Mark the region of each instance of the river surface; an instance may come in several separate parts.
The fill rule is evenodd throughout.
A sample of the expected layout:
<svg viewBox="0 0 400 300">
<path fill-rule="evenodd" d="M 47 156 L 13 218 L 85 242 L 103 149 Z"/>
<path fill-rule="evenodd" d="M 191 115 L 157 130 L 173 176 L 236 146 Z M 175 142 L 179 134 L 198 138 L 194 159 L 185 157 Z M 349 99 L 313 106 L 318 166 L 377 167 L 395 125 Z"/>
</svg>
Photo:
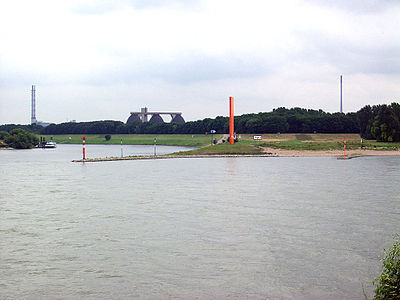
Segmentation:
<svg viewBox="0 0 400 300">
<path fill-rule="evenodd" d="M 363 289 L 370 298 L 373 293 L 372 280 L 378 276 L 381 266 L 380 257 L 393 240 L 393 234 L 400 231 L 400 157 L 365 157 L 345 161 L 327 157 L 289 158 L 222 158 L 121 161 L 94 163 L 74 163 L 70 160 L 82 158 L 82 147 L 77 145 L 59 145 L 56 149 L 0 150 L 0 298 L 51 298 L 122 299 L 126 298 L 159 299 L 364 299 Z M 87 145 L 87 157 L 120 156 L 120 146 Z M 153 146 L 125 146 L 124 154 L 153 154 Z M 156 146 L 159 154 L 178 151 L 182 148 Z"/>
</svg>

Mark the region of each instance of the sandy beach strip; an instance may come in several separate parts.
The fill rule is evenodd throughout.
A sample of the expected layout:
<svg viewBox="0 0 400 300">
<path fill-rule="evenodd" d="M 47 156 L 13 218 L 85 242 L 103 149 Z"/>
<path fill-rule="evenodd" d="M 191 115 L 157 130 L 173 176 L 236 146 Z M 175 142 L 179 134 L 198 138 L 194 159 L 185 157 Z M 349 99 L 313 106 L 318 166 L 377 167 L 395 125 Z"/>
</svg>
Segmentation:
<svg viewBox="0 0 400 300">
<path fill-rule="evenodd" d="M 141 156 L 119 157 L 93 158 L 74 160 L 71 162 L 97 162 L 114 161 L 137 160 L 148 160 L 165 159 L 188 158 L 219 158 L 242 157 L 318 157 L 332 157 L 343 158 L 343 151 L 337 150 L 289 150 L 270 148 L 264 148 L 264 154 L 232 154 L 196 155 L 179 155 Z M 389 151 L 379 150 L 350 150 L 346 151 L 346 158 L 350 158 L 368 156 L 400 156 L 400 151 L 398 150 Z"/>
<path fill-rule="evenodd" d="M 344 155 L 343 150 L 290 150 L 271 148 L 263 148 L 264 152 L 276 157 L 343 157 Z M 369 156 L 400 156 L 400 150 L 367 150 L 357 149 L 355 150 L 346 150 L 346 157 Z"/>
<path fill-rule="evenodd" d="M 266 153 L 267 154 L 249 155 L 244 154 L 222 155 L 217 154 L 215 155 L 167 155 L 153 156 L 155 155 L 149 156 L 140 156 L 118 157 L 95 158 L 86 158 L 85 160 L 81 159 L 77 160 L 73 160 L 72 162 L 97 162 L 112 161 L 135 160 L 149 160 L 166 159 L 189 158 L 216 158 L 239 157 L 273 157 L 273 155 Z"/>
</svg>

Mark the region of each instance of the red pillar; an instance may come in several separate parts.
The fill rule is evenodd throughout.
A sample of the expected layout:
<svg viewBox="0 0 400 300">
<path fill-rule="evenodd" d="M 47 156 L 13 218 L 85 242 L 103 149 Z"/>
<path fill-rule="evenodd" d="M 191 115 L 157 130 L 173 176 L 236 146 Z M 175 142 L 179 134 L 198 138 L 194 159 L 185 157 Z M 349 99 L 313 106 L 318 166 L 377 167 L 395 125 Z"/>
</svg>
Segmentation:
<svg viewBox="0 0 400 300">
<path fill-rule="evenodd" d="M 83 138 L 83 160 L 85 160 L 85 135 Z"/>
<path fill-rule="evenodd" d="M 229 142 L 230 144 L 234 144 L 234 99 L 233 97 L 229 97 L 230 116 L 229 123 Z"/>
</svg>

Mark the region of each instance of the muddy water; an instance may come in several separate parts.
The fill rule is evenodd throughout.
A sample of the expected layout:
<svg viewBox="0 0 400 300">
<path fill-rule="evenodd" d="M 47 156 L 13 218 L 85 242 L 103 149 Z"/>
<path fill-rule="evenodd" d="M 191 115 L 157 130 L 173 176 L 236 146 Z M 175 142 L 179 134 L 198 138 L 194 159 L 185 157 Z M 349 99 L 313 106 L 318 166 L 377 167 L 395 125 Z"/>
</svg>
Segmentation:
<svg viewBox="0 0 400 300">
<path fill-rule="evenodd" d="M 400 231 L 400 157 L 367 157 L 344 161 L 328 158 L 224 158 L 110 162 L 86 164 L 70 162 L 81 157 L 81 146 L 61 145 L 54 150 L 0 151 L 0 298 L 172 298 L 337 299 L 363 299 L 363 286 L 368 296 L 372 295 L 371 281 L 377 276 L 380 266 L 379 257 L 392 240 L 393 234 Z M 92 157 L 119 155 L 120 147 L 100 146 L 88 147 L 86 152 L 99 153 Z M 145 149 L 138 146 L 131 153 L 152 154 L 152 145 Z M 180 150 L 171 148 L 164 153 Z"/>
</svg>

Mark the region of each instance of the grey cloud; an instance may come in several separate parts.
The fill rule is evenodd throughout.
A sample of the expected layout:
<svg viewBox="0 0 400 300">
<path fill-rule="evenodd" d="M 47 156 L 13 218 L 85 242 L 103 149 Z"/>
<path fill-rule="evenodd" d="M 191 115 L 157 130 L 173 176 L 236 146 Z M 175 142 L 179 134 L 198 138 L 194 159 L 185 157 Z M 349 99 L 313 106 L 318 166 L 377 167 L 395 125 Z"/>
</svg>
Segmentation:
<svg viewBox="0 0 400 300">
<path fill-rule="evenodd" d="M 38 82 L 43 82 L 54 81 L 54 78 L 52 76 L 44 74 L 40 74 L 34 70 L 26 70 L 22 68 L 18 68 L 17 66 L 13 66 L 12 68 L 8 67 L 4 67 L 0 65 L 0 87 L 6 87 L 22 85 L 29 86 Z"/>
<path fill-rule="evenodd" d="M 93 15 L 109 13 L 113 11 L 120 10 L 128 8 L 141 9 L 150 9 L 164 7 L 177 7 L 183 9 L 197 9 L 200 5 L 200 0 L 116 0 L 114 1 L 95 1 L 82 3 L 78 5 L 73 7 L 72 10 L 74 13 L 86 15 L 95 14 Z"/>
<path fill-rule="evenodd" d="M 183 8 L 187 8 L 196 7 L 201 2 L 198 0 L 129 0 L 127 1 L 126 1 L 129 6 L 140 9 L 147 8 L 158 7 L 173 6 L 177 6 Z"/>
<path fill-rule="evenodd" d="M 297 54 L 297 58 L 311 63 L 324 64 L 329 64 L 333 65 L 338 69 L 349 74 L 361 73 L 380 74 L 400 74 L 400 59 L 398 55 L 400 52 L 400 45 L 376 44 L 372 46 L 368 46 L 345 40 L 337 36 L 333 36 L 316 32 L 308 32 L 299 34 L 303 40 L 305 45 L 307 45 L 303 51 Z"/>
<path fill-rule="evenodd" d="M 345 10 L 355 14 L 376 13 L 390 8 L 394 6 L 399 6 L 400 4 L 398 0 L 337 0 L 333 1 L 325 0 L 305 0 L 308 2 L 313 4 Z"/>
<path fill-rule="evenodd" d="M 224 56 L 210 56 L 197 53 L 182 55 L 182 56 L 170 61 L 145 59 L 141 61 L 136 59 L 132 60 L 127 56 L 121 60 L 115 59 L 115 64 L 110 67 L 100 67 L 97 69 L 83 70 L 79 70 L 79 73 L 73 72 L 69 74 L 55 74 L 45 73 L 37 74 L 33 71 L 19 70 L 17 69 L 6 74 L 0 71 L 0 86 L 4 86 L 23 82 L 26 85 L 30 85 L 33 81 L 51 85 L 62 83 L 67 84 L 71 84 L 108 85 L 118 83 L 124 83 L 131 84 L 143 82 L 160 81 L 174 84 L 187 85 L 192 83 L 230 79 L 241 79 L 262 77 L 267 76 L 273 73 L 277 70 L 277 64 L 271 63 L 267 63 L 257 57 L 236 54 Z"/>
<path fill-rule="evenodd" d="M 194 55 L 190 57 L 183 57 L 170 62 L 159 61 L 158 63 L 152 62 L 133 63 L 122 66 L 116 66 L 108 70 L 104 70 L 96 75 L 92 74 L 88 74 L 86 81 L 90 84 L 98 85 L 107 82 L 122 82 L 129 83 L 152 80 L 160 80 L 171 83 L 185 84 L 189 84 L 197 82 L 239 78 L 251 78 L 270 75 L 277 68 L 272 64 L 268 64 L 260 60 L 245 56 L 241 57 L 236 56 L 226 57 L 212 57 L 201 55 Z"/>
</svg>

